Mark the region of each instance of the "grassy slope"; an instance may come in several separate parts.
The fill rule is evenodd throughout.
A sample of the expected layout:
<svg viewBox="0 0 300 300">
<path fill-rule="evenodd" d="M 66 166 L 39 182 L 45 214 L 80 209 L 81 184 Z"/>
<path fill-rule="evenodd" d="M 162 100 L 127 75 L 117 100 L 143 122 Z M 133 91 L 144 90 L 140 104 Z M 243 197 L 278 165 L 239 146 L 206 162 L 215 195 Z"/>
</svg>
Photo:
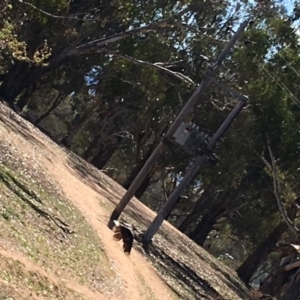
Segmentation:
<svg viewBox="0 0 300 300">
<path fill-rule="evenodd" d="M 8 133 L 12 127 L 8 127 L 2 112 L 0 112 L 0 132 L 8 138 L 1 141 L 0 150 L 0 224 L 1 228 L 0 245 L 5 250 L 9 249 L 22 255 L 17 259 L 0 250 L 0 268 L 4 271 L 0 273 L 0 300 L 10 297 L 17 299 L 28 299 L 28 295 L 37 299 L 86 299 L 72 287 L 64 284 L 64 278 L 72 279 L 79 286 L 85 286 L 92 290 L 96 290 L 107 295 L 114 293 L 113 279 L 117 278 L 98 236 L 88 224 L 82 215 L 62 194 L 57 185 L 38 163 L 22 153 L 22 149 L 10 142 Z M 165 223 L 154 240 L 155 246 L 150 247 L 147 259 L 157 270 L 161 277 L 173 291 L 176 299 L 247 299 L 248 292 L 237 278 L 234 272 L 219 262 L 169 225 Z M 84 177 L 99 184 L 107 193 L 106 197 L 111 201 L 101 203 L 110 213 L 113 206 L 112 202 L 117 202 L 123 192 L 122 188 L 105 175 L 72 154 L 69 160 L 71 166 L 81 172 Z M 133 201 L 126 210 L 127 219 L 143 229 L 147 226 L 154 214 L 137 201 Z M 142 299 L 154 299 L 147 285 L 147 278 L 140 277 Z M 14 123 L 14 130 L 18 132 L 18 125 Z M 24 131 L 19 126 L 20 134 Z M 143 252 L 137 245 L 136 249 Z"/>
<path fill-rule="evenodd" d="M 154 266 L 161 277 L 179 299 L 212 299 L 217 300 L 226 299 L 230 300 L 241 299 L 250 299 L 249 291 L 239 279 L 234 271 L 222 263 L 192 241 L 167 222 L 164 222 L 160 229 L 153 239 L 153 245 L 151 245 L 146 253 L 139 244 L 135 244 L 135 248 L 146 256 L 148 262 Z M 124 189 L 110 178 L 74 154 L 69 155 L 69 164 L 72 168 L 76 169 L 89 184 L 98 186 L 103 190 L 103 194 L 108 201 L 102 201 L 101 206 L 105 208 L 108 216 L 121 198 L 124 193 Z M 140 230 L 144 230 L 148 227 L 156 214 L 136 199 L 132 199 L 122 215 L 123 220 L 135 225 Z"/>
<path fill-rule="evenodd" d="M 0 152 L 0 225 L 1 229 L 0 238 L 1 249 L 10 250 L 19 253 L 25 258 L 29 258 L 28 261 L 7 256 L 0 252 L 0 267 L 2 271 L 0 275 L 0 285 L 7 287 L 0 288 L 0 299 L 10 296 L 9 286 L 14 286 L 14 290 L 24 287 L 29 287 L 29 291 L 37 297 L 41 296 L 51 299 L 84 299 L 80 293 L 76 293 L 72 288 L 64 285 L 64 278 L 71 278 L 79 285 L 86 286 L 92 290 L 97 290 L 109 294 L 113 289 L 110 279 L 116 277 L 110 267 L 110 263 L 103 249 L 99 238 L 82 215 L 68 200 L 63 198 L 62 194 L 56 184 L 40 165 L 10 141 L 8 133 L 7 139 L 1 141 Z M 44 277 L 40 275 L 41 271 L 27 268 L 31 261 L 45 271 Z M 10 133 L 5 124 L 1 123 L 0 131 Z M 20 299 L 24 296 L 14 296 Z"/>
</svg>

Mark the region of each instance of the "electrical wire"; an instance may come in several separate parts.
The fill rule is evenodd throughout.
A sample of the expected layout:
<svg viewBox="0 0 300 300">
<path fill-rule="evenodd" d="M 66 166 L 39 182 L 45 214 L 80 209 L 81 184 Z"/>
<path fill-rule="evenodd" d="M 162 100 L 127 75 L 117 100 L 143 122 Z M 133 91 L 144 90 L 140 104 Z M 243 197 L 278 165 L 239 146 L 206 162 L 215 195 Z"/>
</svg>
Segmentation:
<svg viewBox="0 0 300 300">
<path fill-rule="evenodd" d="M 296 96 L 291 92 L 283 82 L 279 80 L 274 76 L 270 73 L 264 65 L 262 65 L 262 69 L 268 74 L 271 79 L 275 81 L 278 86 L 285 91 L 288 96 L 294 101 L 294 103 L 300 107 L 300 102 Z"/>
<path fill-rule="evenodd" d="M 286 93 L 288 97 L 292 99 L 295 104 L 300 107 L 300 102 L 298 99 L 281 80 L 277 77 L 271 74 L 271 72 L 263 65 L 262 64 L 262 68 L 273 81 L 275 81 L 278 86 Z M 284 61 L 287 67 L 289 67 L 300 79 L 300 73 L 286 60 L 282 54 L 278 51 L 276 54 Z M 255 19 L 257 21 L 259 18 L 259 16 L 254 16 L 253 20 L 255 23 Z M 267 38 L 265 38 L 265 41 L 268 42 Z"/>
</svg>

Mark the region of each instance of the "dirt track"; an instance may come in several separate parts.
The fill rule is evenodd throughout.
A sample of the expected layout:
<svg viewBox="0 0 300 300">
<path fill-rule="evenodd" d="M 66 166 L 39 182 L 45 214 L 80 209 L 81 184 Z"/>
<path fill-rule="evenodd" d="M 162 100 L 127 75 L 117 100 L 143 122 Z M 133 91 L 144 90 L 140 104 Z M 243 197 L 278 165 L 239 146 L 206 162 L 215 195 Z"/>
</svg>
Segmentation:
<svg viewBox="0 0 300 300">
<path fill-rule="evenodd" d="M 9 137 L 9 143 L 20 149 L 24 155 L 25 153 L 39 164 L 48 170 L 48 172 L 59 185 L 64 194 L 74 205 L 78 207 L 99 236 L 104 247 L 106 253 L 121 279 L 121 281 L 125 283 L 122 295 L 117 294 L 110 298 L 77 283 L 71 278 L 66 279 L 66 285 L 75 291 L 78 291 L 85 295 L 85 299 L 134 299 L 138 300 L 144 298 L 143 293 L 143 286 L 141 286 L 141 276 L 145 281 L 157 299 L 174 299 L 171 295 L 170 291 L 151 266 L 141 254 L 133 249 L 129 257 L 125 256 L 122 250 L 121 243 L 116 243 L 112 238 L 112 232 L 107 226 L 107 211 L 103 209 L 100 205 L 102 201 L 107 201 L 103 195 L 108 194 L 98 186 L 90 184 L 85 184 L 86 180 L 82 178 L 80 173 L 73 169 L 69 166 L 66 152 L 55 144 L 48 138 L 30 124 L 23 121 L 20 117 L 5 113 L 5 123 L 12 122 L 8 127 Z M 30 260 L 18 253 L 2 250 L 2 254 L 19 261 L 28 269 L 34 268 L 35 271 L 47 277 L 52 281 L 56 280 L 55 276 L 34 265 Z M 14 131 L 16 125 L 15 120 L 20 126 L 21 135 Z M 0 138 L 7 139 L 7 135 Z"/>
<path fill-rule="evenodd" d="M 123 195 L 124 189 L 107 176 L 79 159 L 56 144 L 32 125 L 0 104 L 0 122 L 2 126 L 0 132 L 0 140 L 29 158 L 28 162 L 34 162 L 46 171 L 62 192 L 66 198 L 78 208 L 99 237 L 109 261 L 110 267 L 114 271 L 115 277 L 110 284 L 112 288 L 109 293 L 104 294 L 80 283 L 71 276 L 63 276 L 64 283 L 68 288 L 81 295 L 80 299 L 121 299 L 140 300 L 197 299 L 219 299 L 234 300 L 247 299 L 248 291 L 239 280 L 234 271 L 221 264 L 167 222 L 162 225 L 162 229 L 155 237 L 155 245 L 151 254 L 147 258 L 134 248 L 129 258 L 123 254 L 121 243 L 115 242 L 112 238 L 112 232 L 107 226 L 109 215 L 115 205 Z M 21 262 L 26 269 L 31 270 L 45 277 L 51 282 L 59 284 L 60 282 L 55 275 L 35 264 L 28 258 L 17 251 L 4 246 L 0 255 Z M 154 212 L 136 200 L 132 200 L 124 213 L 134 221 L 138 221 L 145 228 L 154 217 Z M 32 294 L 31 299 L 50 299 Z M 24 293 L 31 292 L 24 289 Z"/>
</svg>

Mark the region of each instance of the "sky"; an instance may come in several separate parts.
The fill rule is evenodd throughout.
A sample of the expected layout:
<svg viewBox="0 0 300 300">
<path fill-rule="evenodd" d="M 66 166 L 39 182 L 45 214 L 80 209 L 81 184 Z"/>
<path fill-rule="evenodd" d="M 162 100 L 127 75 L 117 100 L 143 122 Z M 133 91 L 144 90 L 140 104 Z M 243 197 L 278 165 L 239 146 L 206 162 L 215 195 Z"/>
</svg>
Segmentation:
<svg viewBox="0 0 300 300">
<path fill-rule="evenodd" d="M 294 0 L 284 0 L 284 2 L 283 0 L 284 4 L 286 7 L 289 13 L 292 11 L 292 7 L 293 7 Z"/>
</svg>

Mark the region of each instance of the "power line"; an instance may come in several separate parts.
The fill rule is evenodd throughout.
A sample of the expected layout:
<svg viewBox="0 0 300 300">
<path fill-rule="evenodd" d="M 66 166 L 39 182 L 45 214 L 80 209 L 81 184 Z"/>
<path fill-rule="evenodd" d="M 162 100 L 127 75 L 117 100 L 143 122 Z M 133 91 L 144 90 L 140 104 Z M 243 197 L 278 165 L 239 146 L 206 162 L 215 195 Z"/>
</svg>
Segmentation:
<svg viewBox="0 0 300 300">
<path fill-rule="evenodd" d="M 274 76 L 270 73 L 264 65 L 262 65 L 262 67 L 267 74 L 274 80 L 279 87 L 285 91 L 292 100 L 300 107 L 300 102 L 297 98 L 288 88 L 283 82 L 279 80 Z"/>
<path fill-rule="evenodd" d="M 294 103 L 300 107 L 300 102 L 298 99 L 289 89 L 282 81 L 273 75 L 271 73 L 263 64 L 262 67 L 263 69 L 271 79 L 276 82 L 276 83 L 287 95 L 289 97 L 294 101 Z M 287 67 L 289 67 L 300 79 L 300 74 L 284 57 L 280 52 L 281 51 L 277 51 L 276 54 L 286 63 Z M 253 20 L 254 22 L 258 20 L 259 18 L 259 16 L 257 16 L 253 18 Z M 268 43 L 268 39 L 264 37 L 263 37 L 266 42 L 267 43 Z"/>
<path fill-rule="evenodd" d="M 300 73 L 292 66 L 290 64 L 280 53 L 279 50 L 277 53 L 280 58 L 284 60 L 288 67 L 289 67 L 294 71 L 296 75 L 300 78 Z"/>
</svg>

